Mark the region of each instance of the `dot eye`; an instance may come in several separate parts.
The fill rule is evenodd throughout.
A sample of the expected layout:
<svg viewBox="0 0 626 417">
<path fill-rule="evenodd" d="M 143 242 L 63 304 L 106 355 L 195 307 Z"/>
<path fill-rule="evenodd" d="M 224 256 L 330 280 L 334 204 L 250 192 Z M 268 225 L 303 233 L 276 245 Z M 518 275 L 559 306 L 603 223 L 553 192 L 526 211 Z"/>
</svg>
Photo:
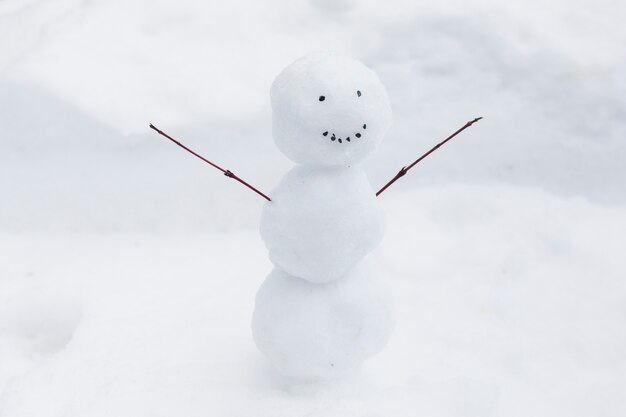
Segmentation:
<svg viewBox="0 0 626 417">
<path fill-rule="evenodd" d="M 321 102 L 325 100 L 325 96 L 321 95 L 320 97 L 319 95 L 319 101 Z"/>
<path fill-rule="evenodd" d="M 362 94 L 360 90 L 357 90 L 357 96 L 360 97 L 361 97 Z"/>
</svg>

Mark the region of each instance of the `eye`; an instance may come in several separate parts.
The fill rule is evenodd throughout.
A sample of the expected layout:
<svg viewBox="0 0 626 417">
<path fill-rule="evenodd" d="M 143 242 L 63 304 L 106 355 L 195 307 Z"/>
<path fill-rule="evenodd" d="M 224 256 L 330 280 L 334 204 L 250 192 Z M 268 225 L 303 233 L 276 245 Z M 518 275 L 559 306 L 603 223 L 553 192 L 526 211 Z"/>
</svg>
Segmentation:
<svg viewBox="0 0 626 417">
<path fill-rule="evenodd" d="M 360 90 L 357 90 L 357 96 L 360 97 L 361 97 L 362 94 Z"/>
<path fill-rule="evenodd" d="M 321 95 L 320 97 L 319 95 L 319 101 L 321 102 L 325 100 L 325 96 Z"/>
</svg>

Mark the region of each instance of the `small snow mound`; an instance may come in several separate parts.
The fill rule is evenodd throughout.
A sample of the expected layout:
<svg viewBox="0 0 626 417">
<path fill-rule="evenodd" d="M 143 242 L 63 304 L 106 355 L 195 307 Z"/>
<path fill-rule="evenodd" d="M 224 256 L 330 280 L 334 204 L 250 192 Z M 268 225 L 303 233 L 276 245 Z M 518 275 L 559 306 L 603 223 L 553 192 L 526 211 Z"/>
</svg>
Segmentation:
<svg viewBox="0 0 626 417">
<path fill-rule="evenodd" d="M 55 294 L 47 288 L 39 288 L 35 290 L 27 290 L 5 301 L 0 307 L 0 333 L 10 335 L 25 348 L 33 358 L 44 358 L 55 354 L 64 349 L 70 341 L 79 322 L 81 315 L 80 310 L 75 299 L 67 294 Z"/>
</svg>

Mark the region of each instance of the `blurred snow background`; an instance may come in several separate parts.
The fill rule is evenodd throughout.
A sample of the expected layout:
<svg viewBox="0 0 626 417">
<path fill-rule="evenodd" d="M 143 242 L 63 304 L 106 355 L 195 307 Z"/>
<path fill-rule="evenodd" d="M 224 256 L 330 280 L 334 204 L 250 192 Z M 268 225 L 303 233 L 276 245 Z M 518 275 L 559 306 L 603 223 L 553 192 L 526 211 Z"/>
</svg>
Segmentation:
<svg viewBox="0 0 626 417">
<path fill-rule="evenodd" d="M 0 0 L 0 417 L 183 415 L 284 416 L 620 416 L 625 414 L 626 370 L 626 97 L 626 4 L 617 0 L 546 1 L 417 1 L 327 0 L 202 2 L 198 1 Z M 365 365 L 362 376 L 327 386 L 295 384 L 277 377 L 254 348 L 249 329 L 254 293 L 271 268 L 257 230 L 262 200 L 149 131 L 151 122 L 268 192 L 292 164 L 273 147 L 268 92 L 274 76 L 295 58 L 316 49 L 336 49 L 359 58 L 375 70 L 389 90 L 395 123 L 378 152 L 365 164 L 373 186 L 377 188 L 420 153 L 476 115 L 486 118 L 427 160 L 380 197 L 388 213 L 388 233 L 378 256 L 396 291 L 399 323 L 388 349 Z"/>
</svg>

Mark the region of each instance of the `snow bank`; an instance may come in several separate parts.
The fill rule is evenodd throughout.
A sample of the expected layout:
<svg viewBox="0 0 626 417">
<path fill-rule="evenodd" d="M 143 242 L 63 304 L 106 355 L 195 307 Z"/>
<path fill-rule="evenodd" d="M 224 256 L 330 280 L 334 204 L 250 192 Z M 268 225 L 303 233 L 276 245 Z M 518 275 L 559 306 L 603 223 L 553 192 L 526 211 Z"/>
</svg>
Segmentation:
<svg viewBox="0 0 626 417">
<path fill-rule="evenodd" d="M 552 2 L 550 7 L 532 1 L 497 4 L 487 0 L 430 2 L 315 1 L 275 2 L 178 2 L 175 7 L 166 2 L 58 0 L 54 2 L 32 1 L 4 1 L 0 7 L 0 37 L 13 40 L 0 44 L 0 188 L 12 196 L 0 205 L 0 229 L 15 231 L 193 231 L 253 227 L 258 221 L 256 198 L 172 146 L 146 127 L 150 121 L 264 190 L 270 190 L 290 165 L 272 145 L 269 86 L 282 67 L 310 50 L 339 49 L 358 58 L 374 69 L 388 89 L 395 123 L 367 167 L 372 183 L 381 185 L 418 154 L 476 115 L 486 118 L 396 186 L 406 189 L 422 184 L 496 181 L 541 187 L 562 195 L 579 195 L 610 204 L 626 202 L 626 194 L 618 179 L 625 177 L 626 89 L 623 43 L 626 29 L 619 18 L 626 13 L 623 2 Z"/>
</svg>

